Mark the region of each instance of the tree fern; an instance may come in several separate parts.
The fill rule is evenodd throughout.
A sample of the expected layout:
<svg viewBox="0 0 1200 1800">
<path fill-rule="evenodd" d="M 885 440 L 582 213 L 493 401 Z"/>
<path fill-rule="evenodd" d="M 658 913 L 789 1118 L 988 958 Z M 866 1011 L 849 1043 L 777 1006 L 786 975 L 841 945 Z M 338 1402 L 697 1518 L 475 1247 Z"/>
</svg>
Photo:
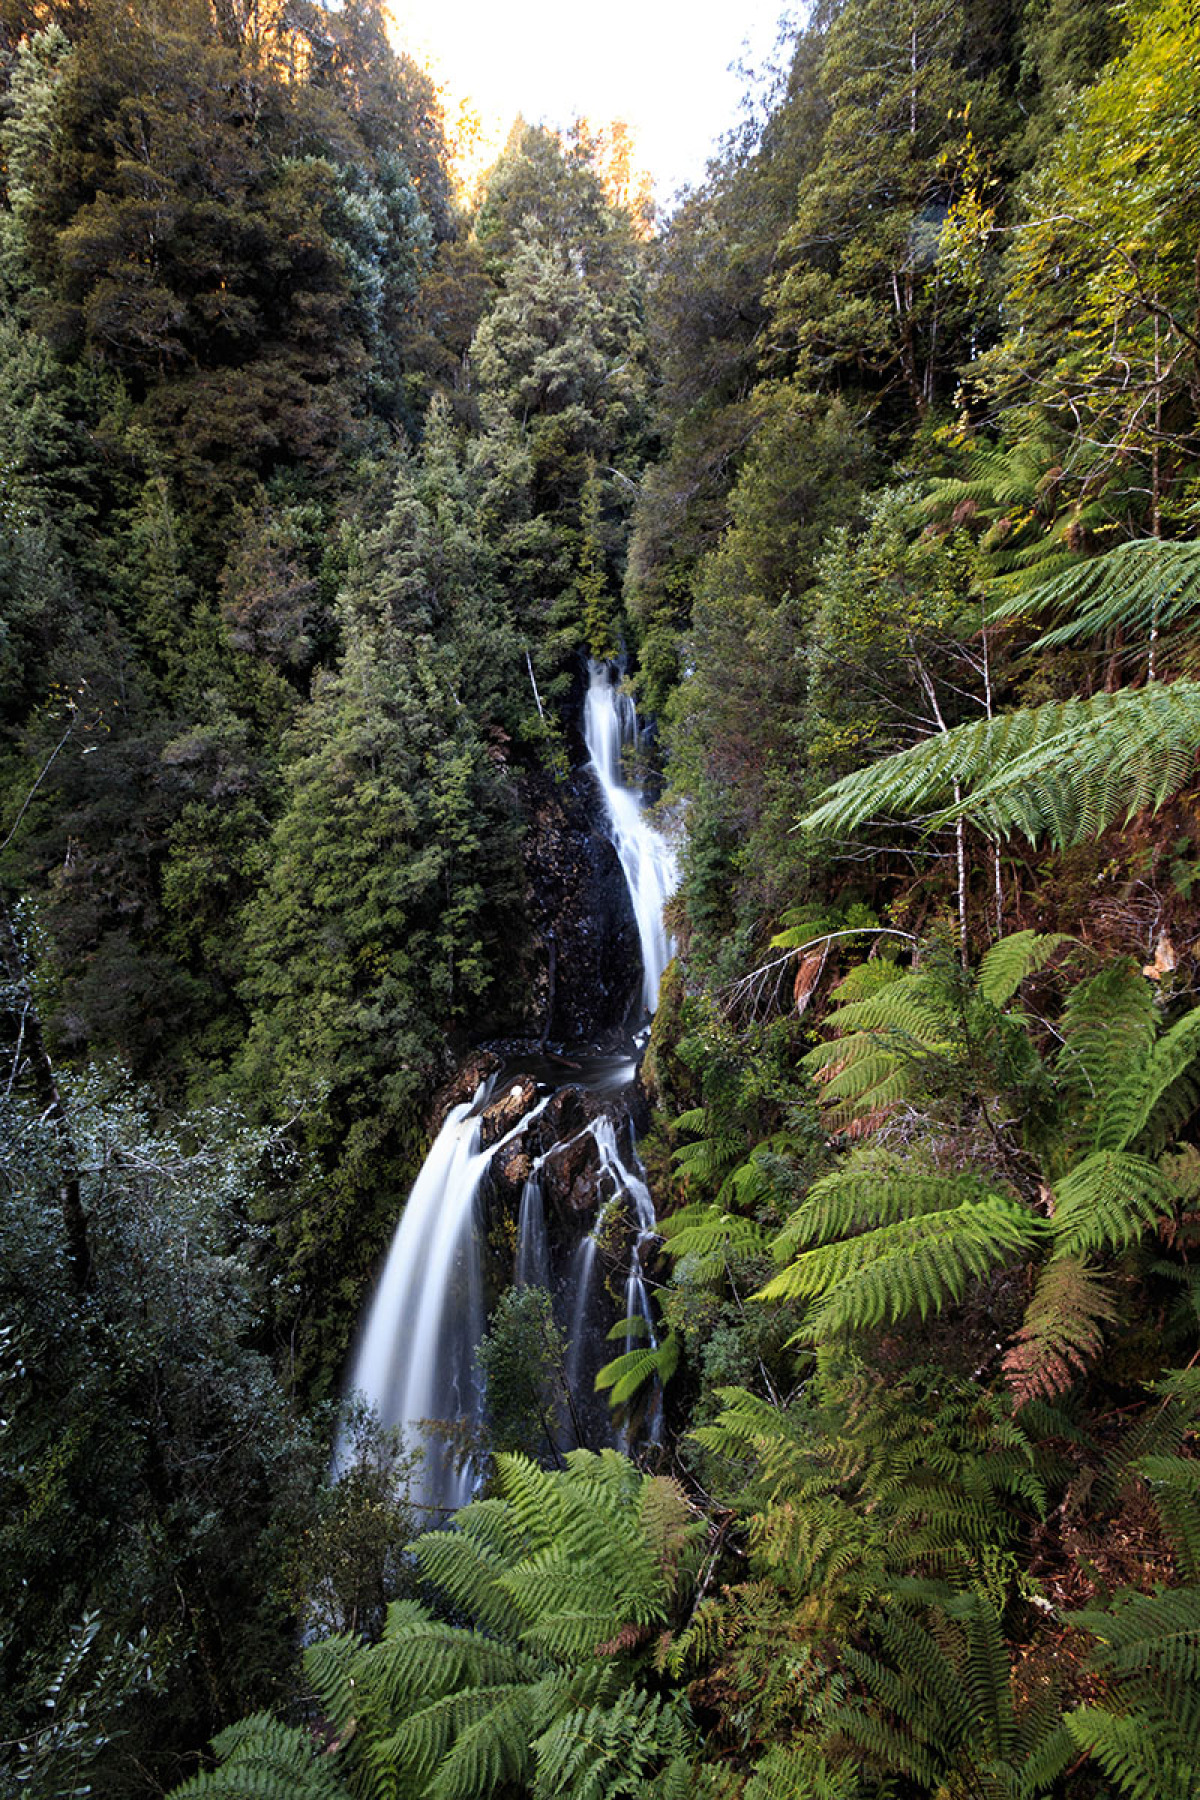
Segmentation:
<svg viewBox="0 0 1200 1800">
<path fill-rule="evenodd" d="M 1013 1341 L 1004 1358 L 1005 1375 L 1019 1405 L 1037 1397 L 1052 1398 L 1066 1391 L 1097 1357 L 1103 1341 L 1103 1326 L 1117 1318 L 1117 1309 L 1110 1290 L 1096 1272 L 1080 1259 L 1070 1255 L 1053 1258 L 1041 1271 L 1035 1292 Z"/>
<path fill-rule="evenodd" d="M 1106 1608 L 1092 1608 L 1069 1616 L 1071 1625 L 1091 1633 L 1097 1642 L 1089 1664 L 1102 1681 L 1102 1703 L 1076 1708 L 1065 1721 L 1078 1747 L 1089 1752 L 1124 1793 L 1137 1800 L 1195 1800 L 1200 1759 L 1200 1511 L 1200 1466 L 1189 1458 L 1159 1452 L 1142 1456 L 1135 1466 L 1149 1484 L 1164 1527 L 1175 1548 L 1179 1570 L 1192 1584 L 1145 1593 L 1125 1590 Z M 1170 1414 L 1170 1442 L 1195 1423 L 1200 1392 L 1200 1371 L 1191 1368 L 1171 1374 L 1158 1387 L 1163 1396 L 1153 1423 Z"/>
<path fill-rule="evenodd" d="M 226 1729 L 212 1741 L 220 1763 L 215 1769 L 198 1774 L 174 1790 L 175 1800 L 348 1800 L 349 1792 L 336 1775 L 337 1756 L 318 1753 L 310 1732 L 281 1724 L 269 1715 L 260 1713 L 249 1717 Z"/>
<path fill-rule="evenodd" d="M 726 1278 L 732 1263 L 765 1256 L 770 1246 L 770 1234 L 755 1220 L 711 1202 L 695 1202 L 667 1216 L 658 1224 L 667 1249 L 675 1263 L 677 1278 L 690 1284 L 704 1285 Z"/>
<path fill-rule="evenodd" d="M 900 1605 L 875 1621 L 877 1654 L 848 1648 L 844 1656 L 869 1697 L 869 1704 L 839 1708 L 835 1724 L 881 1772 L 914 1780 L 949 1800 L 985 1795 L 996 1800 L 1029 1800 L 1049 1792 L 1075 1753 L 1053 1703 L 1018 1707 L 1014 1699 L 1007 1650 L 997 1611 L 976 1596 L 953 1601 L 950 1613 L 933 1612 L 927 1624 Z"/>
<path fill-rule="evenodd" d="M 643 1387 L 655 1379 L 665 1386 L 678 1368 L 680 1345 L 677 1333 L 668 1332 L 661 1343 L 635 1346 L 614 1358 L 600 1368 L 595 1377 L 596 1392 L 609 1391 L 609 1402 L 614 1407 L 623 1406 Z"/>
<path fill-rule="evenodd" d="M 811 1303 L 796 1341 L 819 1342 L 835 1334 L 876 1327 L 916 1314 L 924 1319 L 952 1300 L 960 1300 L 970 1279 L 982 1277 L 1014 1256 L 1033 1250 L 1039 1238 L 1038 1224 L 1020 1204 L 998 1193 L 881 1226 L 863 1234 L 805 1251 L 754 1297 L 760 1299 L 803 1299 Z"/>
<path fill-rule="evenodd" d="M 852 1151 L 842 1166 L 813 1183 L 773 1242 L 777 1260 L 806 1247 L 822 1244 L 867 1229 L 987 1200 L 990 1190 L 976 1176 L 943 1172 L 918 1152 L 902 1156 L 873 1145 Z"/>
<path fill-rule="evenodd" d="M 835 1766 L 827 1748 L 817 1742 L 773 1746 L 757 1763 L 742 1793 L 742 1800 L 856 1800 L 862 1792 L 858 1771 L 847 1761 Z"/>
<path fill-rule="evenodd" d="M 533 1800 L 607 1800 L 608 1796 L 645 1793 L 649 1783 L 673 1760 L 680 1759 L 690 1773 L 691 1762 L 686 1753 L 694 1745 L 685 1703 L 678 1697 L 668 1699 L 638 1689 L 626 1689 L 610 1707 L 577 1707 L 561 1716 L 533 1745 L 536 1761 Z"/>
<path fill-rule="evenodd" d="M 715 1422 L 695 1428 L 691 1435 L 696 1441 L 722 1457 L 754 1464 L 760 1481 L 768 1497 L 792 1494 L 813 1472 L 811 1437 L 791 1413 L 741 1387 L 720 1387 L 716 1393 L 722 1407 Z"/>
<path fill-rule="evenodd" d="M 887 974 L 866 984 L 850 978 L 837 990 L 842 1002 L 826 1016 L 826 1030 L 834 1035 L 807 1054 L 800 1062 L 820 1086 L 823 1114 L 830 1129 L 856 1132 L 866 1124 L 876 1122 L 890 1109 L 919 1090 L 931 1067 L 943 1060 L 949 1047 L 948 1020 L 931 997 L 930 985 L 922 970 L 902 972 L 890 964 L 881 964 Z"/>
<path fill-rule="evenodd" d="M 1101 1639 L 1092 1664 L 1104 1676 L 1110 1697 L 1105 1704 L 1079 1707 L 1065 1721 L 1078 1747 L 1089 1751 L 1121 1789 L 1136 1800 L 1195 1800 L 1197 1771 L 1200 1767 L 1200 1588 L 1191 1587 L 1150 1594 L 1123 1595 L 1106 1613 L 1096 1610 L 1072 1615 L 1072 1622 Z"/>
<path fill-rule="evenodd" d="M 906 819 L 932 830 L 964 816 L 992 837 L 1022 834 L 1033 843 L 1043 838 L 1063 849 L 1149 807 L 1158 808 L 1191 778 L 1200 741 L 1200 683 L 1183 680 L 1048 703 L 960 726 L 854 772 L 834 785 L 800 823 L 815 836 L 843 835 L 876 818 Z"/>
<path fill-rule="evenodd" d="M 1063 945 L 1073 941 L 1066 933 L 1040 934 L 1030 930 L 1009 934 L 990 947 L 981 960 L 978 973 L 979 991 L 992 1006 L 1003 1007 L 1014 996 L 1027 978 L 1043 968 Z"/>
<path fill-rule="evenodd" d="M 1158 1455 L 1141 1458 L 1136 1465 L 1138 1473 L 1147 1481 L 1165 1530 L 1173 1545 L 1177 1569 L 1191 1582 L 1200 1583 L 1200 1462 L 1179 1456 Z"/>
<path fill-rule="evenodd" d="M 564 1470 L 545 1471 L 520 1456 L 497 1457 L 497 1495 L 463 1509 L 451 1529 L 426 1534 L 415 1547 L 423 1572 L 465 1622 L 450 1624 L 411 1600 L 391 1606 L 382 1640 L 371 1646 L 343 1636 L 314 1644 L 305 1653 L 306 1674 L 340 1745 L 336 1766 L 344 1784 L 328 1786 L 327 1767 L 299 1757 L 297 1742 L 268 1721 L 248 1722 L 240 1763 L 272 1757 L 296 1778 L 285 1793 L 308 1795 L 312 1765 L 327 1785 L 311 1787 L 314 1800 L 353 1793 L 355 1800 L 485 1800 L 489 1794 L 538 1789 L 538 1744 L 544 1768 L 567 1756 L 582 1719 L 589 1737 L 578 1749 L 583 1790 L 601 1797 L 628 1793 L 627 1770 L 635 1763 L 645 1791 L 673 1792 L 694 1746 L 686 1708 L 660 1699 L 640 1676 L 649 1674 L 650 1648 L 688 1577 L 696 1532 L 693 1510 L 667 1477 L 646 1477 L 616 1453 L 577 1451 Z M 257 1795 L 259 1774 L 233 1776 L 213 1793 Z"/>
<path fill-rule="evenodd" d="M 1087 640 L 1102 640 L 1117 627 L 1125 638 L 1125 657 L 1145 656 L 1158 639 L 1169 650 L 1181 624 L 1190 623 L 1200 603 L 1200 543 L 1167 543 L 1150 539 L 1122 543 L 1108 552 L 1058 574 L 994 610 L 993 621 L 1046 612 L 1064 617 L 1064 622 L 1040 636 L 1033 648 L 1047 649 Z"/>
<path fill-rule="evenodd" d="M 1175 1744 L 1175 1722 L 1156 1716 L 1158 1708 L 1132 1715 L 1119 1714 L 1097 1706 L 1081 1706 L 1066 1715 L 1065 1724 L 1077 1748 L 1097 1761 L 1105 1773 L 1130 1800 L 1196 1800 L 1197 1756 L 1200 1752 L 1200 1734 L 1186 1730 L 1182 1744 Z"/>
<path fill-rule="evenodd" d="M 1078 1161 L 1054 1186 L 1055 1209 L 1052 1226 L 1056 1252 L 1069 1257 L 1082 1257 L 1104 1249 L 1122 1249 L 1155 1224 L 1166 1208 L 1171 1188 L 1168 1179 L 1155 1163 L 1126 1151 L 1098 1150 Z"/>
</svg>

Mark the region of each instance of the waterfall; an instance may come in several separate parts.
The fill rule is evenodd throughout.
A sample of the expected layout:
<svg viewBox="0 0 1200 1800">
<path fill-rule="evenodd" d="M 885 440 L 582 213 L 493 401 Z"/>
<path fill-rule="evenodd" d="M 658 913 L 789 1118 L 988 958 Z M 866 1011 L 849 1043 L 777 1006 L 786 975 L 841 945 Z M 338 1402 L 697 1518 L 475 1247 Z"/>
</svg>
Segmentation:
<svg viewBox="0 0 1200 1800">
<path fill-rule="evenodd" d="M 521 1197 L 518 1224 L 518 1237 L 515 1267 L 515 1281 L 517 1286 L 537 1286 L 550 1290 L 550 1267 L 543 1194 L 536 1170 L 525 1182 Z"/>
<path fill-rule="evenodd" d="M 481 1115 L 491 1097 L 491 1083 L 484 1083 L 470 1102 L 452 1108 L 411 1190 L 365 1319 L 346 1387 L 373 1405 L 385 1426 L 400 1425 L 425 1453 L 411 1490 L 415 1504 L 448 1511 L 467 1503 L 476 1478 L 468 1460 L 454 1456 L 450 1444 L 423 1430 L 421 1421 L 446 1422 L 468 1443 L 481 1424 L 484 1398 L 476 1365 L 476 1350 L 485 1328 L 479 1197 L 485 1173 L 497 1151 L 528 1127 L 552 1096 L 545 1094 L 496 1144 L 480 1149 Z M 679 878 L 673 849 L 643 815 L 640 798 L 622 779 L 621 750 L 638 736 L 634 707 L 606 667 L 592 663 L 583 727 L 592 768 L 603 792 L 610 832 L 632 899 L 643 959 L 643 1011 L 651 1015 L 672 949 L 662 911 Z M 575 1136 L 592 1136 L 600 1169 L 614 1188 L 572 1256 L 559 1306 L 570 1322 L 568 1377 L 579 1400 L 603 1358 L 599 1244 L 603 1225 L 615 1206 L 631 1210 L 632 1242 L 625 1287 L 626 1315 L 645 1317 L 653 1339 L 652 1313 L 643 1260 L 657 1230 L 653 1203 L 636 1152 L 629 1163 L 621 1154 L 612 1118 L 602 1113 Z M 552 1150 L 536 1158 L 522 1188 L 514 1275 L 517 1283 L 550 1287 L 552 1275 L 540 1170 Z M 612 1067 L 602 1067 L 579 1083 L 595 1094 L 615 1094 L 633 1078 L 637 1064 L 629 1060 L 615 1082 Z M 344 1447 L 339 1445 L 333 1467 L 343 1462 Z M 652 1413 L 651 1438 L 657 1442 L 656 1414 Z"/>
<path fill-rule="evenodd" d="M 640 1317 L 645 1320 L 651 1345 L 656 1343 L 650 1299 L 643 1268 L 643 1258 L 657 1238 L 657 1218 L 643 1168 L 634 1151 L 631 1164 L 621 1156 L 612 1119 L 603 1114 L 586 1127 L 596 1144 L 601 1172 L 610 1176 L 616 1193 L 600 1206 L 593 1226 L 576 1250 L 571 1271 L 573 1299 L 569 1346 L 568 1377 L 573 1391 L 579 1396 L 598 1368 L 612 1353 L 605 1342 L 600 1355 L 588 1340 L 587 1327 L 598 1305 L 597 1254 L 600 1240 L 614 1208 L 624 1202 L 632 1208 L 633 1233 L 628 1271 L 624 1285 L 625 1318 Z M 651 1441 L 657 1441 L 658 1410 L 652 1410 Z M 634 1340 L 627 1335 L 623 1348 L 632 1348 Z"/>
<path fill-rule="evenodd" d="M 483 1397 L 474 1358 L 485 1327 L 480 1239 L 475 1220 L 476 1201 L 485 1172 L 497 1150 L 526 1127 L 548 1102 L 544 1097 L 496 1144 L 480 1150 L 480 1113 L 490 1097 L 491 1083 L 484 1083 L 471 1101 L 450 1110 L 407 1199 L 370 1307 L 347 1385 L 374 1406 L 384 1426 L 403 1426 L 410 1442 L 420 1442 L 425 1454 L 410 1491 L 414 1503 L 431 1508 L 456 1509 L 469 1499 L 475 1476 L 468 1462 L 459 1468 L 449 1446 L 421 1430 L 421 1420 L 480 1426 Z"/>
<path fill-rule="evenodd" d="M 592 767 L 601 785 L 609 821 L 610 833 L 628 885 L 638 928 L 643 964 L 643 1008 L 648 1015 L 656 1008 L 661 978 L 673 954 L 673 945 L 663 922 L 663 909 L 678 883 L 678 864 L 672 845 L 645 818 L 640 794 L 624 784 L 621 761 L 622 749 L 637 742 L 637 720 L 632 700 L 620 690 L 608 665 L 589 663 L 589 682 L 584 711 L 584 735 Z"/>
</svg>

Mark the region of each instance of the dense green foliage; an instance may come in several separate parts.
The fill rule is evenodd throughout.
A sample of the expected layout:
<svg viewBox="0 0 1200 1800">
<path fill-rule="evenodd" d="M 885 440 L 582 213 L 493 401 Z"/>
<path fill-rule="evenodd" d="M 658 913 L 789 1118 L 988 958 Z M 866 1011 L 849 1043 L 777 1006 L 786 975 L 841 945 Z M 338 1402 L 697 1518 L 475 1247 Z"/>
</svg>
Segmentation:
<svg viewBox="0 0 1200 1800">
<path fill-rule="evenodd" d="M 737 1800 L 1191 1800 L 1200 1766 L 1200 1138 L 1198 679 L 1200 26 L 1191 0 L 829 0 L 792 34 L 756 127 L 729 142 L 654 239 L 606 195 L 590 138 L 518 126 L 469 205 L 455 195 L 433 86 L 391 43 L 379 0 L 3 0 L 0 234 L 0 1143 L 0 1790 L 6 1795 L 676 1796 Z M 624 1422 L 661 1389 L 663 1439 L 632 1457 L 580 1450 L 567 1347 L 538 1288 L 503 1296 L 485 1342 L 489 1485 L 446 1529 L 417 1535 L 406 1446 L 366 1417 L 342 1423 L 339 1482 L 327 1476 L 333 1392 L 363 1289 L 462 1051 L 487 1036 L 545 1040 L 529 842 L 546 842 L 574 761 L 582 661 L 620 654 L 656 723 L 648 772 L 687 821 L 676 940 L 642 1074 L 654 1116 L 640 1143 L 662 1222 L 654 1341 L 625 1320 L 597 1380 Z"/>
</svg>

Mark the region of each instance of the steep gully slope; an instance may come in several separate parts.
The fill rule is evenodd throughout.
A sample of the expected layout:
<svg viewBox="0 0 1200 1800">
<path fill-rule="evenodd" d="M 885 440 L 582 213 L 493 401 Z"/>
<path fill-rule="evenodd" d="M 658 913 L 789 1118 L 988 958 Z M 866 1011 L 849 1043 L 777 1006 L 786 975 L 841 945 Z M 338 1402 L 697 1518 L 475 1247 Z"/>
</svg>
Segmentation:
<svg viewBox="0 0 1200 1800">
<path fill-rule="evenodd" d="M 413 1497 L 422 1506 L 453 1510 L 469 1498 L 477 1473 L 469 1464 L 459 1469 L 442 1442 L 422 1431 L 421 1420 L 478 1427 L 484 1399 L 475 1357 L 492 1297 L 511 1281 L 546 1287 L 565 1335 L 575 1428 L 593 1445 L 610 1435 L 606 1411 L 593 1398 L 594 1372 L 615 1350 L 605 1337 L 614 1320 L 640 1315 L 654 1329 L 643 1263 L 655 1239 L 655 1214 L 634 1144 L 637 1056 L 671 950 L 662 912 L 678 877 L 672 847 L 646 817 L 640 798 L 622 779 L 621 752 L 637 738 L 637 719 L 611 668 L 593 664 L 583 711 L 589 771 L 603 801 L 603 825 L 624 876 L 641 954 L 641 981 L 619 1034 L 608 1033 L 603 1050 L 577 1042 L 547 1047 L 551 1021 L 572 1021 L 570 994 L 549 993 L 546 1031 L 539 1046 L 491 1062 L 471 1097 L 451 1107 L 408 1198 L 360 1330 L 347 1385 L 374 1405 L 385 1425 L 401 1425 L 425 1450 Z M 600 906 L 581 934 L 610 956 L 628 935 L 605 922 Z M 633 970 L 600 970 L 603 990 L 630 995 Z M 641 1428 L 652 1437 L 658 1429 L 654 1402 Z"/>
</svg>

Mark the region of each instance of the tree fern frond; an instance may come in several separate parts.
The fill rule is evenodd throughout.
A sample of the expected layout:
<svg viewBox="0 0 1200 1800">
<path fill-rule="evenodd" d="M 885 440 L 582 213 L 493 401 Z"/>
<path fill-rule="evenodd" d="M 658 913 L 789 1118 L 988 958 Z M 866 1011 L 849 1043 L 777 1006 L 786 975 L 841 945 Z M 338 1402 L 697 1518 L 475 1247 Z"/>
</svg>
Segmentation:
<svg viewBox="0 0 1200 1800">
<path fill-rule="evenodd" d="M 533 1800 L 557 1800 L 568 1793 L 572 1800 L 608 1800 L 608 1796 L 646 1792 L 645 1786 L 665 1765 L 697 1746 L 681 1702 L 629 1688 L 611 1706 L 572 1709 L 538 1738 L 534 1746 L 536 1764 Z"/>
<path fill-rule="evenodd" d="M 333 1757 L 316 1755 L 310 1732 L 281 1724 L 268 1714 L 258 1713 L 229 1726 L 213 1740 L 213 1747 L 220 1760 L 217 1768 L 197 1774 L 172 1791 L 176 1800 L 348 1800 L 348 1791 L 334 1773 Z"/>
<path fill-rule="evenodd" d="M 379 1738 L 373 1747 L 372 1762 L 379 1771 L 394 1770 L 402 1790 L 433 1796 L 436 1790 L 438 1800 L 480 1800 L 505 1778 L 520 1774 L 528 1758 L 532 1709 L 531 1688 L 525 1684 L 465 1688 L 443 1696 L 410 1713 L 393 1731 Z"/>
<path fill-rule="evenodd" d="M 1191 777 L 1200 740 L 1200 683 L 1183 680 L 1056 702 L 962 725 L 852 773 L 833 785 L 800 823 L 813 835 L 845 835 L 872 818 L 908 819 L 934 829 L 966 816 L 991 836 L 1020 834 L 1065 848 L 1149 807 L 1158 808 Z"/>
<path fill-rule="evenodd" d="M 614 1407 L 623 1405 L 642 1387 L 656 1378 L 663 1386 L 669 1381 L 678 1367 L 680 1344 L 677 1334 L 669 1332 L 660 1345 L 635 1346 L 605 1364 L 595 1375 L 595 1391 L 600 1392 L 610 1389 L 609 1402 Z"/>
<path fill-rule="evenodd" d="M 994 610 L 991 616 L 996 621 L 1036 612 L 1070 614 L 1063 623 L 1040 636 L 1033 649 L 1054 648 L 1082 640 L 1103 638 L 1115 627 L 1121 628 L 1135 652 L 1145 648 L 1153 632 L 1165 636 L 1200 607 L 1200 545 L 1147 539 L 1123 543 L 1032 588 L 1020 597 Z"/>
<path fill-rule="evenodd" d="M 1152 1455 L 1141 1458 L 1134 1466 L 1150 1486 L 1152 1497 L 1175 1553 L 1176 1565 L 1186 1580 L 1200 1583 L 1200 1462 L 1179 1456 Z"/>
<path fill-rule="evenodd" d="M 900 1220 L 857 1237 L 807 1250 L 753 1297 L 757 1299 L 806 1299 L 814 1302 L 796 1340 L 818 1342 L 838 1333 L 890 1323 L 915 1313 L 925 1318 L 949 1301 L 960 1301 L 970 1278 L 981 1278 L 1015 1254 L 1031 1252 L 1038 1240 L 1038 1223 L 1015 1201 L 994 1194 L 944 1211 Z"/>
<path fill-rule="evenodd" d="M 830 1764 L 826 1747 L 819 1743 L 800 1743 L 772 1746 L 756 1764 L 742 1793 L 742 1800 L 857 1800 L 862 1791 L 857 1771 L 850 1763 Z"/>
<path fill-rule="evenodd" d="M 704 1283 L 724 1278 L 732 1260 L 761 1258 L 769 1248 L 769 1234 L 756 1221 L 728 1211 L 711 1202 L 695 1202 L 666 1217 L 659 1226 L 668 1251 L 682 1271 L 681 1277 L 691 1282 Z"/>
<path fill-rule="evenodd" d="M 1125 1148 L 1130 1121 L 1123 1116 L 1124 1094 L 1142 1095 L 1159 1022 L 1149 984 L 1131 958 L 1123 955 L 1071 989 L 1061 1012 L 1060 1028 L 1063 1041 L 1054 1071 L 1075 1122 L 1074 1137 L 1095 1147 Z"/>
<path fill-rule="evenodd" d="M 1130 1152 L 1104 1149 L 1085 1157 L 1055 1184 L 1052 1227 L 1057 1255 L 1079 1258 L 1107 1249 L 1122 1249 L 1155 1224 L 1168 1207 L 1171 1189 L 1167 1177 L 1157 1165 Z"/>
<path fill-rule="evenodd" d="M 1066 1392 L 1097 1356 L 1103 1342 L 1103 1326 L 1119 1316 L 1110 1291 L 1101 1278 L 1078 1257 L 1063 1255 L 1051 1259 L 1040 1272 L 1035 1292 L 1012 1344 L 1002 1360 L 1006 1378 L 1018 1407 L 1035 1398 L 1052 1399 Z"/>
<path fill-rule="evenodd" d="M 861 1230 L 985 1201 L 991 1192 L 975 1176 L 943 1173 L 912 1154 L 902 1156 L 872 1147 L 854 1151 L 842 1166 L 814 1182 L 776 1238 L 772 1247 L 778 1261 L 801 1248 L 821 1244 Z"/>
<path fill-rule="evenodd" d="M 448 1596 L 461 1611 L 477 1619 L 485 1629 L 500 1629 L 509 1617 L 509 1607 L 502 1581 L 509 1560 L 480 1543 L 472 1508 L 466 1508 L 460 1516 L 454 1529 L 425 1533 L 414 1542 L 413 1550 L 424 1575 Z"/>
<path fill-rule="evenodd" d="M 922 1047 L 940 1045 L 945 1037 L 946 1021 L 937 1007 L 931 1003 L 930 993 L 922 971 L 916 969 L 892 980 L 857 999 L 843 999 L 826 1017 L 826 1027 L 833 1032 L 872 1032 L 889 1031 L 903 1035 Z"/>
<path fill-rule="evenodd" d="M 866 960 L 852 967 L 833 990 L 840 1005 L 870 998 L 885 988 L 905 979 L 912 972 L 886 954 Z"/>
<path fill-rule="evenodd" d="M 1135 1135 L 1147 1134 L 1154 1149 L 1161 1149 L 1174 1140 L 1200 1103 L 1200 1006 L 1178 1020 L 1154 1045 L 1147 1072 L 1142 1113 L 1136 1124 Z"/>
<path fill-rule="evenodd" d="M 732 1459 L 748 1458 L 761 1465 L 761 1477 L 772 1494 L 793 1493 L 813 1467 L 811 1445 L 796 1420 L 786 1410 L 741 1388 L 730 1386 L 717 1389 L 722 1409 L 713 1423 L 692 1429 L 691 1438 L 717 1454 Z"/>
<path fill-rule="evenodd" d="M 1063 944 L 1075 941 L 1066 933 L 1039 934 L 1031 929 L 1003 937 L 985 953 L 981 960 L 978 974 L 979 990 L 985 1000 L 997 1007 L 1004 1007 L 1028 977 L 1044 968 Z"/>
<path fill-rule="evenodd" d="M 831 1133 L 853 1131 L 883 1117 L 898 1104 L 910 1098 L 920 1084 L 920 1077 L 913 1058 L 881 1043 L 874 1034 L 864 1034 L 856 1038 L 839 1040 L 835 1048 L 842 1053 L 840 1060 L 830 1065 L 829 1076 L 822 1081 L 821 1108 L 824 1122 Z"/>
<path fill-rule="evenodd" d="M 482 1800 L 498 1788 L 523 1781 L 531 1765 L 531 1738 L 537 1698 L 537 1688 L 522 1687 L 474 1690 L 470 1696 L 470 1707 L 457 1709 L 457 1727 L 452 1744 L 445 1748 L 436 1765 L 436 1772 L 425 1791 L 429 1800 Z M 427 1776 L 430 1764 L 424 1763 L 422 1772 Z"/>
<path fill-rule="evenodd" d="M 743 1140 L 731 1134 L 722 1136 L 703 1138 L 678 1146 L 671 1154 L 678 1174 L 702 1182 L 711 1182 L 724 1176 L 732 1160 L 739 1160 L 745 1147 Z"/>
</svg>

